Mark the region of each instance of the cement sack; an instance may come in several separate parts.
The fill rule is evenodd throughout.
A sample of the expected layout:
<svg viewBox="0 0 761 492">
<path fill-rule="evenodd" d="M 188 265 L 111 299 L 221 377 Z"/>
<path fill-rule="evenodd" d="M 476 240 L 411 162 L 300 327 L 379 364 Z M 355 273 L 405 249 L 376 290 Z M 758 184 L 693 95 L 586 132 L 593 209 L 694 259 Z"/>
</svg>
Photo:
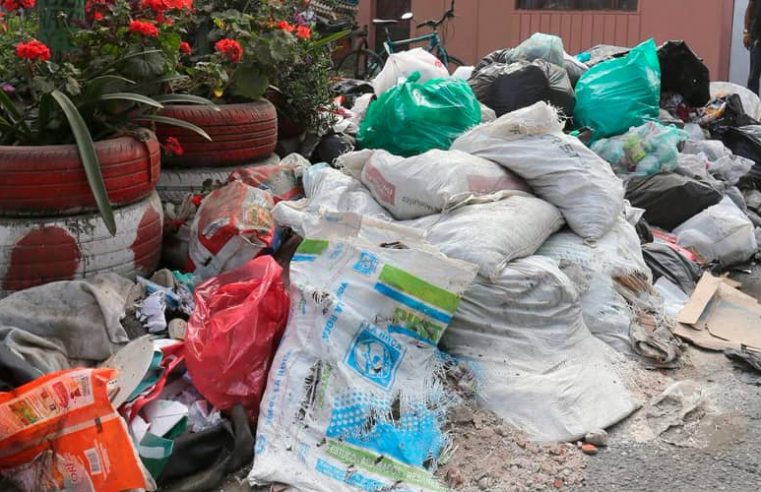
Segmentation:
<svg viewBox="0 0 761 492">
<path fill-rule="evenodd" d="M 679 245 L 695 251 L 703 257 L 711 261 L 718 261 L 723 268 L 747 261 L 755 254 L 758 247 L 755 236 L 753 224 L 729 197 L 725 197 L 717 204 L 706 209 L 685 222 L 673 230 Z"/>
<path fill-rule="evenodd" d="M 423 227 L 428 231 L 427 239 L 447 256 L 479 265 L 479 275 L 492 280 L 498 279 L 504 269 L 511 261 L 534 254 L 549 237 L 563 227 L 564 222 L 560 213 L 554 206 L 538 198 L 521 194 L 514 194 L 510 196 L 499 195 L 472 200 L 446 214 L 439 215 L 435 222 Z"/>
<path fill-rule="evenodd" d="M 378 150 L 369 155 L 360 172 L 361 181 L 370 191 L 378 202 L 398 220 L 406 220 L 439 213 L 474 196 L 485 195 L 504 190 L 530 191 L 524 180 L 495 163 L 460 151 L 431 150 L 418 156 L 407 158 L 399 157 L 382 150 Z"/>
<path fill-rule="evenodd" d="M 383 69 L 372 81 L 376 96 L 378 96 L 407 78 L 415 72 L 420 72 L 421 76 L 418 82 L 422 83 L 432 79 L 450 77 L 447 69 L 437 57 L 422 48 L 414 48 L 414 49 L 391 54 L 385 63 Z"/>
<path fill-rule="evenodd" d="M 314 228 L 314 234 L 301 244 L 290 265 L 292 306 L 286 331 L 274 359 L 258 420 L 254 465 L 248 479 L 252 485 L 279 482 L 301 490 L 333 492 L 363 490 L 442 490 L 431 468 L 448 442 L 443 427 L 451 399 L 441 381 L 443 364 L 436 347 L 456 311 L 461 296 L 476 275 L 475 267 L 416 246 L 420 238 L 415 231 L 398 227 L 383 239 L 384 223 L 375 234 L 368 234 L 366 224 L 358 224 L 354 233 L 337 237 L 326 231 L 351 230 L 348 223 L 337 229 L 336 222 L 355 220 L 357 216 L 349 215 L 325 221 L 329 229 Z M 409 249 L 396 249 L 380 246 L 390 241 L 400 241 Z M 376 242 L 363 239 L 374 235 Z M 411 241 L 403 239 L 405 229 Z"/>
<path fill-rule="evenodd" d="M 531 106 L 503 115 L 494 122 L 477 127 L 457 139 L 452 146 L 452 150 L 461 150 L 498 163 L 526 180 L 535 194 L 559 208 L 569 226 L 578 234 L 588 240 L 594 241 L 603 236 L 613 225 L 623 210 L 624 189 L 621 180 L 614 175 L 609 164 L 590 150 L 575 137 L 563 134 L 556 110 L 542 101 Z"/>
<path fill-rule="evenodd" d="M 363 215 L 387 220 L 391 220 L 391 216 L 375 200 L 369 190 L 364 187 L 360 181 L 326 165 L 317 165 L 312 167 L 304 174 L 304 185 L 306 198 L 296 201 L 281 202 L 273 208 L 272 215 L 276 223 L 280 226 L 289 227 L 304 238 L 309 224 L 313 225 L 324 212 L 352 212 Z"/>
<path fill-rule="evenodd" d="M 571 441 L 579 439 L 591 430 L 609 427 L 629 415 L 637 407 L 611 362 L 619 358 L 613 350 L 590 334 L 584 323 L 581 306 L 574 285 L 551 259 L 533 256 L 512 262 L 494 283 L 480 277 L 465 294 L 450 328 L 446 331 L 442 344 L 445 350 L 471 364 L 479 378 L 477 391 L 481 404 L 528 434 L 531 439 L 546 441 Z"/>
<path fill-rule="evenodd" d="M 679 344 L 669 330 L 669 321 L 665 318 L 662 304 L 652 290 L 652 277 L 642 255 L 639 238 L 634 227 L 621 216 L 613 228 L 594 245 L 587 244 L 581 237 L 569 231 L 553 235 L 539 250 L 537 254 L 552 258 L 572 281 L 579 294 L 585 323 L 593 335 L 622 353 L 635 354 L 659 365 L 669 365 L 680 356 Z M 627 299 L 627 287 L 637 285 L 636 299 Z M 657 323 L 652 330 L 646 330 L 642 323 L 649 322 L 651 314 Z"/>
</svg>

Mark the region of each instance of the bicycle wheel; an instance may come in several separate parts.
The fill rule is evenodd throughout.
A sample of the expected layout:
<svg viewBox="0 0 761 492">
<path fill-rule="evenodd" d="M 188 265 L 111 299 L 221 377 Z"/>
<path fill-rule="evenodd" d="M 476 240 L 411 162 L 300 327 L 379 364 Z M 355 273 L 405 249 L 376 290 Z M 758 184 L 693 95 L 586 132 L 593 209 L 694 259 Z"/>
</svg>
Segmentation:
<svg viewBox="0 0 761 492">
<path fill-rule="evenodd" d="M 375 76 L 383 68 L 383 60 L 375 53 L 367 49 L 357 49 L 347 54 L 336 66 L 336 74 L 341 77 L 352 78 L 360 80 L 367 80 Z"/>
</svg>

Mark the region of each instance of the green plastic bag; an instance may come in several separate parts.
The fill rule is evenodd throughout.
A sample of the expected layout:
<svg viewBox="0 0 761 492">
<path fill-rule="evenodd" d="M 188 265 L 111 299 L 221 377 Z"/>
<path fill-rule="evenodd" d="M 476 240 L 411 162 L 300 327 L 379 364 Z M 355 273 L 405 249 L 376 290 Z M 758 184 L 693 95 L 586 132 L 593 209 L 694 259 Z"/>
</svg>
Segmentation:
<svg viewBox="0 0 761 492">
<path fill-rule="evenodd" d="M 627 56 L 610 60 L 594 66 L 582 75 L 576 86 L 576 104 L 574 118 L 577 127 L 591 127 L 594 139 L 622 134 L 632 127 L 637 127 L 650 120 L 657 121 L 659 113 L 661 74 L 655 41 L 650 39 L 631 50 Z"/>
<path fill-rule="evenodd" d="M 363 148 L 384 149 L 396 155 L 408 157 L 424 153 L 432 149 L 447 150 L 455 139 L 468 129 L 480 123 L 481 119 L 481 110 L 478 100 L 466 81 L 452 78 L 441 78 L 419 83 L 420 73 L 416 71 L 404 82 L 384 92 L 369 108 L 358 134 L 358 143 Z"/>
</svg>

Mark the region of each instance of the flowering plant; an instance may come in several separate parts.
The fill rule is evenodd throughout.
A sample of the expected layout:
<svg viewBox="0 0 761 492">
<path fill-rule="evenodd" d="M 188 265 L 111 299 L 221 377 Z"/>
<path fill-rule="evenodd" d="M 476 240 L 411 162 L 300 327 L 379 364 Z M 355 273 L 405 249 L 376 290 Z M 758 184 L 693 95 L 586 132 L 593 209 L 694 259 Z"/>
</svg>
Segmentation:
<svg viewBox="0 0 761 492">
<path fill-rule="evenodd" d="M 0 19 L 0 145 L 17 145 L 76 144 L 99 210 L 111 232 L 116 230 L 93 141 L 120 135 L 138 134 L 137 129 L 153 122 L 160 122 L 184 127 L 205 135 L 201 129 L 186 122 L 163 117 L 154 113 L 168 103 L 211 103 L 195 95 L 165 94 L 168 84 L 179 77 L 176 66 L 184 55 L 181 37 L 190 21 L 188 14 L 192 8 L 191 0 L 88 0 L 81 14 L 67 19 L 62 28 L 51 36 L 51 42 L 37 38 L 44 32 L 39 27 L 41 20 L 33 9 L 35 0 L 2 0 L 3 15 Z"/>
<path fill-rule="evenodd" d="M 175 86 L 184 90 L 216 101 L 230 103 L 257 99 L 274 86 L 284 95 L 284 107 L 277 108 L 313 130 L 320 125 L 320 109 L 330 103 L 329 56 L 329 43 L 347 33 L 321 38 L 313 31 L 314 15 L 303 0 L 248 0 L 242 1 L 198 0 L 196 22 L 192 30 L 194 43 L 192 56 L 183 59 L 182 71 L 189 77 Z"/>
</svg>

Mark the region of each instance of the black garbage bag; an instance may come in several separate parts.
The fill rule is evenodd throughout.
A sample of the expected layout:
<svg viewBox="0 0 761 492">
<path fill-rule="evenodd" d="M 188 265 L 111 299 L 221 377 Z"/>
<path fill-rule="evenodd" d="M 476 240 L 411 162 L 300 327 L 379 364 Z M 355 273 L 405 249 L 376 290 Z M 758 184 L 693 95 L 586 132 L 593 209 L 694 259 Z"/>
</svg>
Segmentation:
<svg viewBox="0 0 761 492">
<path fill-rule="evenodd" d="M 580 78 L 588 69 L 583 64 L 577 63 L 570 59 L 566 58 L 564 61 L 564 67 L 567 73 L 572 87 L 575 88 L 576 84 Z"/>
<path fill-rule="evenodd" d="M 640 238 L 640 243 L 643 244 L 649 243 L 653 241 L 654 237 L 650 226 L 644 218 L 641 218 L 635 226 L 635 229 L 639 238 Z"/>
<path fill-rule="evenodd" d="M 590 68 L 595 65 L 613 58 L 617 58 L 625 56 L 629 53 L 630 49 L 631 48 L 600 44 L 593 47 L 585 51 L 584 54 L 588 54 L 588 59 L 587 56 L 580 58 Z"/>
<path fill-rule="evenodd" d="M 478 72 L 485 67 L 496 63 L 509 64 L 516 61 L 513 57 L 513 49 L 507 48 L 509 49 L 502 49 L 493 51 L 480 60 L 474 69 L 473 74 Z"/>
<path fill-rule="evenodd" d="M 734 154 L 754 160 L 755 164 L 743 180 L 757 186 L 761 186 L 761 125 L 751 125 L 747 126 L 725 128 L 721 135 L 721 139 L 725 146 L 731 150 Z"/>
<path fill-rule="evenodd" d="M 366 81 L 346 78 L 337 82 L 331 87 L 332 93 L 336 96 L 342 96 L 344 97 L 342 105 L 347 108 L 353 107 L 357 99 L 363 94 L 374 93 L 373 85 Z"/>
<path fill-rule="evenodd" d="M 625 197 L 631 202 L 632 206 L 645 209 L 644 219 L 651 225 L 670 231 L 700 212 L 709 207 L 718 203 L 723 197 L 721 193 L 709 185 L 685 176 L 672 173 L 666 173 L 649 176 L 634 176 L 627 181 Z"/>
<path fill-rule="evenodd" d="M 703 62 L 688 46 L 683 40 L 666 42 L 658 48 L 658 56 L 661 68 L 661 92 L 675 92 L 681 94 L 686 102 L 694 107 L 701 107 L 710 101 L 710 79 L 709 70 Z"/>
<path fill-rule="evenodd" d="M 701 274 L 701 270 L 699 266 L 671 247 L 666 244 L 656 243 L 650 243 L 642 246 L 642 251 L 645 262 L 651 270 L 653 275 L 653 281 L 657 281 L 660 277 L 665 277 L 680 288 L 684 292 L 689 295 L 696 288 L 696 282 Z"/>
<path fill-rule="evenodd" d="M 494 110 L 497 116 L 528 106 L 540 101 L 545 101 L 561 109 L 567 115 L 572 115 L 575 105 L 575 94 L 565 69 L 538 58 L 532 62 L 520 61 L 509 64 L 493 63 L 482 68 L 470 78 L 469 83 L 480 102 Z"/>
<path fill-rule="evenodd" d="M 253 459 L 254 438 L 248 423 L 248 415 L 243 407 L 237 406 L 231 410 L 230 420 L 201 432 L 184 434 L 174 441 L 174 448 L 168 461 L 157 481 L 163 491 L 188 492 L 198 492 L 217 489 L 227 475 L 250 463 Z"/>
<path fill-rule="evenodd" d="M 325 162 L 332 165 L 339 156 L 352 151 L 356 149 L 356 140 L 352 136 L 341 133 L 340 134 L 332 133 L 322 138 L 311 157 L 311 162 L 316 163 Z"/>
</svg>

